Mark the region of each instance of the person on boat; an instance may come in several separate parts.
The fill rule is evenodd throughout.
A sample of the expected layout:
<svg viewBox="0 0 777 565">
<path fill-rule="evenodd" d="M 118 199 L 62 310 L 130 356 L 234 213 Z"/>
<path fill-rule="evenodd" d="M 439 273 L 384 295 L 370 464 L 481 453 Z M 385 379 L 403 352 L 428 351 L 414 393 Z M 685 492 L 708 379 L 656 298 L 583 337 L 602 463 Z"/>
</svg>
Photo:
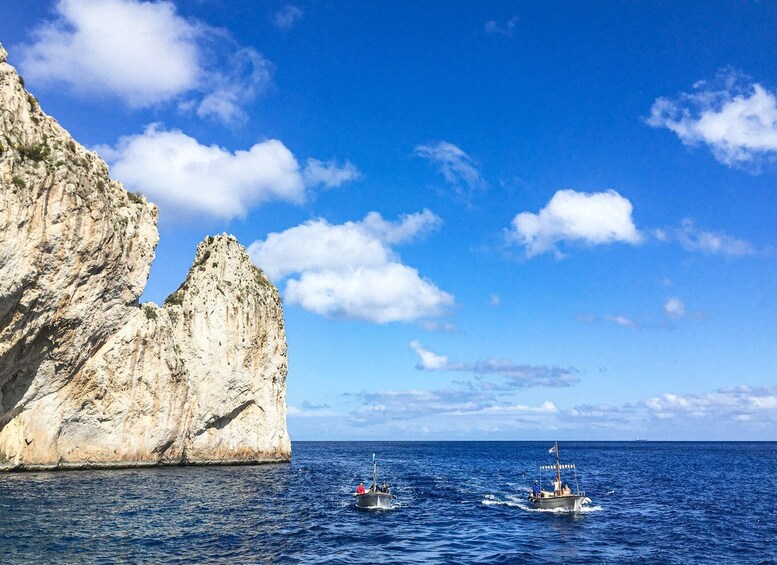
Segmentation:
<svg viewBox="0 0 777 565">
<path fill-rule="evenodd" d="M 389 492 L 389 488 L 388 484 L 384 482 L 382 484 L 380 488 L 380 492 L 384 493 L 388 493 Z"/>
<path fill-rule="evenodd" d="M 365 493 L 365 489 L 362 482 L 361 484 L 361 481 L 357 487 L 356 492 L 358 494 L 363 494 Z"/>
<path fill-rule="evenodd" d="M 553 480 L 552 479 L 552 483 L 553 491 L 555 496 L 559 496 L 561 493 L 561 484 L 560 480 L 557 478 Z"/>
<path fill-rule="evenodd" d="M 533 496 L 536 497 L 540 497 L 541 495 L 541 487 L 539 483 L 540 482 L 536 480 L 534 481 L 533 490 Z"/>
<path fill-rule="evenodd" d="M 571 495 L 572 493 L 570 487 L 567 485 L 569 484 L 564 484 L 562 488 L 562 495 L 567 496 Z"/>
</svg>

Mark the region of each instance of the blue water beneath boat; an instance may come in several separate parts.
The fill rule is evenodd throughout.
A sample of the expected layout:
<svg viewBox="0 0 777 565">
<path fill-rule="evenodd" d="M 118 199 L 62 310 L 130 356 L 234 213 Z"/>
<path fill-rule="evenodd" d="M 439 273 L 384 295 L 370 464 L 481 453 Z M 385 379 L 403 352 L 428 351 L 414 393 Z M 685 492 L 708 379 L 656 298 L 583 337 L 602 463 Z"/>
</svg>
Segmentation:
<svg viewBox="0 0 777 565">
<path fill-rule="evenodd" d="M 531 510 L 524 499 L 532 481 L 539 476 L 538 465 L 553 463 L 548 442 L 295 442 L 293 463 L 265 466 L 176 468 L 0 474 L 0 560 L 4 563 L 76 562 L 341 563 L 474 563 L 777 563 L 777 443 L 742 443 L 562 442 L 561 461 L 577 463 L 580 486 L 593 501 L 584 512 L 574 514 Z M 369 484 L 372 452 L 378 452 L 379 480 L 389 481 L 398 497 L 396 510 L 371 513 L 355 509 L 351 494 L 360 480 Z M 569 471 L 562 478 L 574 485 L 574 476 Z"/>
</svg>

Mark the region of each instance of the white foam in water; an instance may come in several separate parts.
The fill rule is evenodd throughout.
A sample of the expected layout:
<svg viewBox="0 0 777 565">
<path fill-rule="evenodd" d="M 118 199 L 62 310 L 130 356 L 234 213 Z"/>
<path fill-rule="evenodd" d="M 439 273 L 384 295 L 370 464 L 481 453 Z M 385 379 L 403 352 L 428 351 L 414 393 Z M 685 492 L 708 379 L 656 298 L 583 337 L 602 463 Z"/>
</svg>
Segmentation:
<svg viewBox="0 0 777 565">
<path fill-rule="evenodd" d="M 494 495 L 490 494 L 486 494 L 481 502 L 482 505 L 491 506 L 500 506 L 515 507 L 528 512 L 561 513 L 574 513 L 578 514 L 596 512 L 603 510 L 602 506 L 587 506 L 591 502 L 590 498 L 584 498 L 582 505 L 578 510 L 571 510 L 562 508 L 548 509 L 539 509 L 531 508 L 524 497 L 513 495 L 506 496 L 505 499 L 499 499 Z"/>
</svg>

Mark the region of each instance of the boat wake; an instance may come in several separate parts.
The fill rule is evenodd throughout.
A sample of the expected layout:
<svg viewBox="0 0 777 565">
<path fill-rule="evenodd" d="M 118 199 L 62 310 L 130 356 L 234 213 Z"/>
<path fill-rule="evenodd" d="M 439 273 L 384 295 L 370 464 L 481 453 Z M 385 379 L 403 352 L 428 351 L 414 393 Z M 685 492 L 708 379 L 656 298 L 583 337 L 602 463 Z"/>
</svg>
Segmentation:
<svg viewBox="0 0 777 565">
<path fill-rule="evenodd" d="M 485 506 L 504 506 L 517 508 L 529 512 L 564 514 L 583 514 L 602 511 L 603 507 L 598 505 L 590 507 L 591 499 L 586 497 L 582 502 L 582 506 L 576 510 L 561 508 L 545 509 L 531 508 L 525 498 L 518 495 L 508 495 L 502 499 L 498 498 L 494 495 L 486 494 L 480 503 Z"/>
</svg>

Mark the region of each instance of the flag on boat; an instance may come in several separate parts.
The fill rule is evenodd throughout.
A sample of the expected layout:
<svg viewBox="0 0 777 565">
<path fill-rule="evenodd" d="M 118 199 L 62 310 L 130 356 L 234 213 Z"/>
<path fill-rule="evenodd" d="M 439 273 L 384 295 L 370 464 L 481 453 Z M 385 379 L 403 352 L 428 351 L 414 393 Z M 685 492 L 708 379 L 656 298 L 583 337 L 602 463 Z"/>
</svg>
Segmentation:
<svg viewBox="0 0 777 565">
<path fill-rule="evenodd" d="M 549 453 L 557 453 L 557 444 L 555 445 L 549 449 Z"/>
</svg>

